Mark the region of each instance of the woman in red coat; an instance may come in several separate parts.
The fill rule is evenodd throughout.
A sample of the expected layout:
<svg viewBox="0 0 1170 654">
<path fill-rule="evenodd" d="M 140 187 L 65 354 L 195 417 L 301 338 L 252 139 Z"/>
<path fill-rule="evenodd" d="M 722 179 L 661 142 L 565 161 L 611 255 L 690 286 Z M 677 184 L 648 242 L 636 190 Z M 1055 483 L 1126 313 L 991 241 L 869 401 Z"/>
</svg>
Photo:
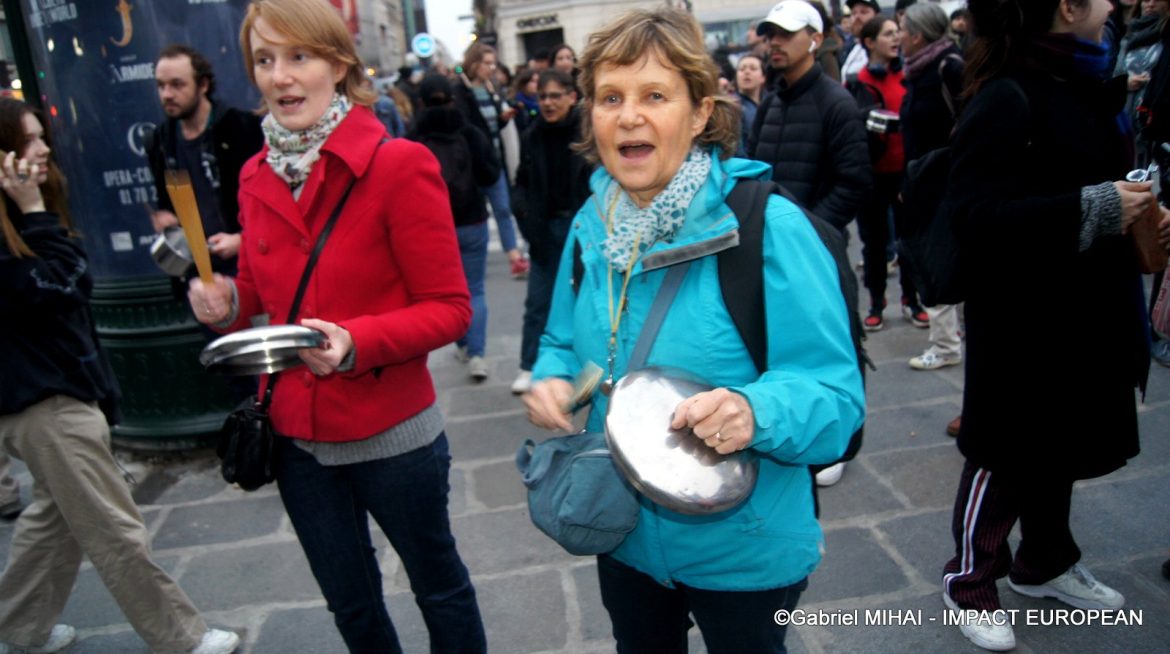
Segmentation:
<svg viewBox="0 0 1170 654">
<path fill-rule="evenodd" d="M 436 159 L 422 146 L 406 140 L 390 140 L 369 107 L 374 95 L 360 87 L 363 73 L 350 36 L 337 14 L 324 0 L 255 0 L 248 9 L 240 34 L 245 67 L 260 92 L 268 113 L 263 123 L 267 146 L 242 169 L 240 199 L 243 234 L 238 278 L 217 277 L 211 286 L 193 280 L 189 296 L 199 320 L 227 331 L 246 328 L 261 314 L 276 322 L 287 318 L 300 276 L 325 223 L 338 205 L 343 209 L 311 275 L 296 321 L 324 332 L 329 339 L 322 348 L 301 350 L 307 367 L 282 373 L 273 389 L 271 417 L 278 434 L 277 480 L 282 500 L 345 643 L 352 652 L 401 652 L 383 597 L 381 576 L 367 526 L 370 515 L 382 528 L 404 564 L 436 652 L 477 652 L 486 649 L 483 629 L 469 575 L 456 550 L 447 515 L 449 450 L 426 361 L 429 352 L 455 340 L 467 330 L 471 314 L 447 197 Z"/>
</svg>

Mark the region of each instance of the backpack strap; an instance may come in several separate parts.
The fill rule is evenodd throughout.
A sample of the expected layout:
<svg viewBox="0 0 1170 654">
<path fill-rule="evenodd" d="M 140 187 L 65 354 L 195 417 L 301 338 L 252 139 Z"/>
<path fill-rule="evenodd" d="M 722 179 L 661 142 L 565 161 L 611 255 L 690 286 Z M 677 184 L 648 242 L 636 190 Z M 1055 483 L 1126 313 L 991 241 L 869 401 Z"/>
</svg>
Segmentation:
<svg viewBox="0 0 1170 654">
<path fill-rule="evenodd" d="M 767 371 L 767 337 L 764 310 L 763 265 L 763 239 L 764 217 L 768 198 L 779 188 L 774 182 L 740 179 L 725 200 L 739 221 L 739 244 L 716 254 L 721 294 L 728 311 L 759 373 Z"/>
</svg>

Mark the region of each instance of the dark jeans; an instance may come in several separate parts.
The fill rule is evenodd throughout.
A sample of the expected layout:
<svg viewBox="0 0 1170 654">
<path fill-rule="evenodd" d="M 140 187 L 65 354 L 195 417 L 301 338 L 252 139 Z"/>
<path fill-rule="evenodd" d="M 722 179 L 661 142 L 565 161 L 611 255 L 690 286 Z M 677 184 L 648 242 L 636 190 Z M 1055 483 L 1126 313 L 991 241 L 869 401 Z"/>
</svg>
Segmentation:
<svg viewBox="0 0 1170 654">
<path fill-rule="evenodd" d="M 598 556 L 598 571 L 602 601 L 610 616 L 619 654 L 685 654 L 687 650 L 687 631 L 692 624 L 687 613 L 695 617 L 709 654 L 785 654 L 786 626 L 775 623 L 774 614 L 781 609 L 791 612 L 796 606 L 800 595 L 807 586 L 807 579 L 785 587 L 762 591 L 709 591 L 676 584 L 674 588 L 663 586 L 650 577 L 608 556 Z"/>
<path fill-rule="evenodd" d="M 862 244 L 864 286 L 871 294 L 871 307 L 881 309 L 887 284 L 887 246 L 896 239 L 900 230 L 904 229 L 901 203 L 896 199 L 901 187 L 902 174 L 892 173 L 877 173 L 874 178 L 874 187 L 870 196 L 860 209 L 858 217 L 858 229 Z M 917 293 L 912 278 L 912 271 L 904 270 L 899 276 L 902 289 L 902 297 L 918 305 Z M 889 215 L 892 208 L 894 216 L 895 234 L 890 234 Z M 903 259 L 899 265 L 907 264 Z"/>
<path fill-rule="evenodd" d="M 486 652 L 486 642 L 475 593 L 467 571 L 456 550 L 447 513 L 448 475 L 450 459 L 445 433 L 430 445 L 393 457 L 351 465 L 324 466 L 285 437 L 278 439 L 278 485 L 284 505 L 337 626 L 350 652 L 365 654 L 397 653 L 402 651 L 383 600 L 382 579 L 368 527 L 368 516 L 374 517 L 402 561 L 429 633 L 432 652 Z"/>
<path fill-rule="evenodd" d="M 540 340 L 547 322 L 556 278 L 558 263 L 548 264 L 532 259 L 529 274 L 522 333 L 521 356 L 520 369 L 531 371 L 538 355 Z"/>
</svg>

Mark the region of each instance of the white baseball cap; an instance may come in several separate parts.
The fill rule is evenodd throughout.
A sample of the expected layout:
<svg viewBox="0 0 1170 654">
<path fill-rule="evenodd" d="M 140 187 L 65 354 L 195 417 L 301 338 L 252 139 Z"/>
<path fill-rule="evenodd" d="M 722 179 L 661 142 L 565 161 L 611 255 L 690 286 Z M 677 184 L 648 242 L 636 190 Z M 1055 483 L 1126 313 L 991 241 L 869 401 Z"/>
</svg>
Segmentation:
<svg viewBox="0 0 1170 654">
<path fill-rule="evenodd" d="M 757 34 L 764 36 L 769 24 L 776 26 L 788 32 L 797 32 L 809 26 L 819 33 L 823 32 L 824 26 L 821 16 L 813 6 L 804 0 L 783 0 L 772 8 L 766 17 L 757 25 Z"/>
</svg>

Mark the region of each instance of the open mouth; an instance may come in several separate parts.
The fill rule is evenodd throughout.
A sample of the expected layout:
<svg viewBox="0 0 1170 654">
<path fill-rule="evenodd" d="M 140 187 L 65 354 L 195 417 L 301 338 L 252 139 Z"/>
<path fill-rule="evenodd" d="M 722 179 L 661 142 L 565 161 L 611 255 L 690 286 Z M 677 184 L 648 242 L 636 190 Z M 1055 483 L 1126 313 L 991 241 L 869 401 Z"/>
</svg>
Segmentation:
<svg viewBox="0 0 1170 654">
<path fill-rule="evenodd" d="M 294 110 L 302 105 L 304 101 L 304 98 L 300 97 L 285 96 L 278 99 L 277 103 L 280 108 L 287 110 Z"/>
<path fill-rule="evenodd" d="M 618 147 L 619 154 L 624 158 L 629 159 L 642 159 L 651 155 L 655 149 L 653 145 L 643 141 L 631 141 L 620 143 Z"/>
</svg>

